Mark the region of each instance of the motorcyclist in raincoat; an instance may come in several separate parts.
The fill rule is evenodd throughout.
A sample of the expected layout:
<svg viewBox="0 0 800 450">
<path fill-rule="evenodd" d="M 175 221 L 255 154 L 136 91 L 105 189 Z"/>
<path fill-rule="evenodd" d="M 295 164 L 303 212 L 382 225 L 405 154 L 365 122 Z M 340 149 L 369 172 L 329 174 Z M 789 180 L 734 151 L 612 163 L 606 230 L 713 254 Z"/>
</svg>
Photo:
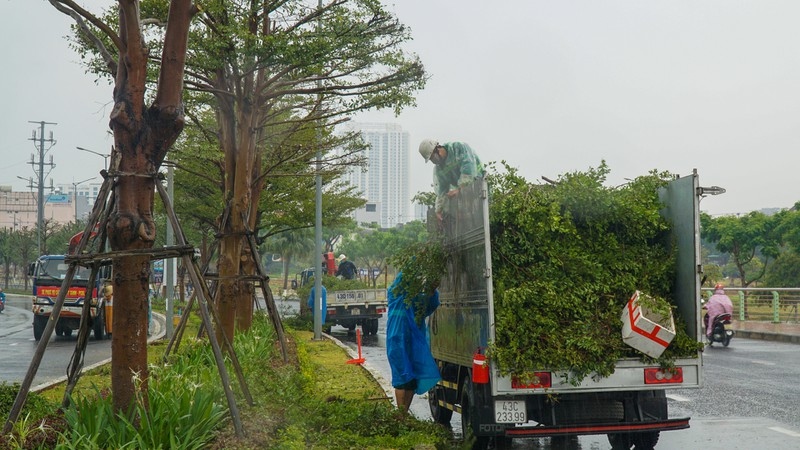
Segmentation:
<svg viewBox="0 0 800 450">
<path fill-rule="evenodd" d="M 704 306 L 707 311 L 705 318 L 706 335 L 710 338 L 712 334 L 714 319 L 719 315 L 727 313 L 732 315 L 733 311 L 733 307 L 732 302 L 729 297 L 725 294 L 723 285 L 718 283 L 715 287 L 714 293 Z"/>
<path fill-rule="evenodd" d="M 431 295 L 419 294 L 407 302 L 408 292 L 402 289 L 395 289 L 400 285 L 402 278 L 402 271 L 397 276 L 388 290 L 388 313 L 386 337 L 387 354 L 392 374 L 392 385 L 395 389 L 395 395 L 398 408 L 406 414 L 415 394 L 423 394 L 436 385 L 441 378 L 438 367 L 431 354 L 429 342 L 426 336 L 426 329 L 424 319 L 431 315 L 439 305 L 439 294 L 437 289 Z"/>
</svg>

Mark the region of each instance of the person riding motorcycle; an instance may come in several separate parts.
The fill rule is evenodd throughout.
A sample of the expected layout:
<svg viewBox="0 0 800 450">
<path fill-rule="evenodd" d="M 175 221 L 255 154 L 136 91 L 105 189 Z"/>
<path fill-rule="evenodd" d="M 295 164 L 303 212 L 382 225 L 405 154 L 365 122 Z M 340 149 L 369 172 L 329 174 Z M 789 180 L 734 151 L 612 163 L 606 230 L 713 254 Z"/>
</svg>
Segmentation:
<svg viewBox="0 0 800 450">
<path fill-rule="evenodd" d="M 714 319 L 721 314 L 733 314 L 733 307 L 732 302 L 729 297 L 725 294 L 723 285 L 718 283 L 715 287 L 714 293 L 705 305 L 704 307 L 707 311 L 705 319 L 706 334 L 710 341 L 713 330 Z"/>
</svg>

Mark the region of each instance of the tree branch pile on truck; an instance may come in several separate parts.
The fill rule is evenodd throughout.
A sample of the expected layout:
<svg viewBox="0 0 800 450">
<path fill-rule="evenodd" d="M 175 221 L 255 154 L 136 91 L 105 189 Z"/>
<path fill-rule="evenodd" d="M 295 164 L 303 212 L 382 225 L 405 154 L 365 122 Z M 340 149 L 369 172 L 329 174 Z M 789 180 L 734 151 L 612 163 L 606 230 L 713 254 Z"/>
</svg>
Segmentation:
<svg viewBox="0 0 800 450">
<path fill-rule="evenodd" d="M 453 412 L 461 413 L 464 436 L 474 436 L 475 448 L 485 448 L 493 439 L 499 443 L 515 437 L 607 434 L 613 448 L 649 449 L 656 446 L 660 431 L 688 428 L 689 418 L 669 418 L 666 389 L 699 387 L 702 381 L 699 306 L 699 190 L 697 173 L 681 178 L 654 171 L 619 187 L 604 187 L 608 170 L 604 162 L 599 168 L 563 175 L 548 184 L 531 184 L 511 168 L 475 182 L 446 204 L 443 223 L 430 216 L 429 227 L 437 229 L 446 262 L 440 288 L 440 306 L 429 320 L 432 352 L 444 379 L 428 393 L 433 420 L 448 424 Z M 675 322 L 675 336 L 657 360 L 623 343 L 621 315 L 635 292 L 654 303 L 651 309 L 671 312 Z"/>
</svg>

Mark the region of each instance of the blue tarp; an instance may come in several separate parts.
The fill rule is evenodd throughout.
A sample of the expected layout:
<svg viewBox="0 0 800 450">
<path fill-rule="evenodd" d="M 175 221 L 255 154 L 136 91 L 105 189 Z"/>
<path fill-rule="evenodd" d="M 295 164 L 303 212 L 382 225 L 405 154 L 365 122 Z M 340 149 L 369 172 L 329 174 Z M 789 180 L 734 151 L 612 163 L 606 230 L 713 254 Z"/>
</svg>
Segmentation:
<svg viewBox="0 0 800 450">
<path fill-rule="evenodd" d="M 392 373 L 392 386 L 397 387 L 417 379 L 416 394 L 423 394 L 433 387 L 441 378 L 438 368 L 431 353 L 428 339 L 426 337 L 426 328 L 424 324 L 417 324 L 415 320 L 415 312 L 421 308 L 425 308 L 424 317 L 431 315 L 439 305 L 439 295 L 437 291 L 426 300 L 421 293 L 411 301 L 411 305 L 406 304 L 407 293 L 403 292 L 395 296 L 394 289 L 400 282 L 403 273 L 399 273 L 388 290 L 388 313 L 386 337 L 387 354 Z"/>
</svg>

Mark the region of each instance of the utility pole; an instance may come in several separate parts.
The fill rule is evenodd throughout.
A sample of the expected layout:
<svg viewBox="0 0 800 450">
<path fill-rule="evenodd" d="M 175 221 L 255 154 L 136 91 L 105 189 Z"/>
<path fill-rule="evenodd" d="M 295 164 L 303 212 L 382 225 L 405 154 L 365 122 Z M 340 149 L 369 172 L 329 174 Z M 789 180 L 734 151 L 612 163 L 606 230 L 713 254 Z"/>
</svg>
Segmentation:
<svg viewBox="0 0 800 450">
<path fill-rule="evenodd" d="M 33 154 L 30 163 L 35 173 L 38 177 L 37 187 L 38 189 L 37 240 L 39 255 L 44 253 L 43 245 L 44 209 L 44 165 L 49 166 L 49 171 L 55 167 L 52 156 L 49 163 L 45 164 L 44 159 L 45 154 L 54 146 L 56 142 L 53 138 L 52 130 L 48 139 L 45 139 L 45 125 L 57 125 L 57 123 L 51 123 L 43 121 L 29 121 L 29 123 L 35 123 L 40 125 L 40 129 L 37 137 L 36 130 L 33 130 L 31 139 L 38 151 L 38 161 L 35 160 L 35 156 Z M 45 148 L 46 141 L 50 146 Z"/>
</svg>

